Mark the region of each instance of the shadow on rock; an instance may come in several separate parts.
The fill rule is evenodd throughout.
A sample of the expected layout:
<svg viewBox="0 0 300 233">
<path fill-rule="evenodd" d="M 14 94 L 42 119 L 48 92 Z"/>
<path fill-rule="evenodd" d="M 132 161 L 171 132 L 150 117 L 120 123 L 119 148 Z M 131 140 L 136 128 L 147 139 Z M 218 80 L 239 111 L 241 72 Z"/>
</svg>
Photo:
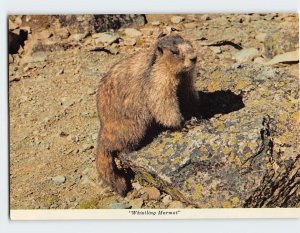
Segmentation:
<svg viewBox="0 0 300 233">
<path fill-rule="evenodd" d="M 212 117 L 216 114 L 227 114 L 231 112 L 239 110 L 245 106 L 242 100 L 242 96 L 237 95 L 232 92 L 228 90 L 229 91 L 218 91 L 209 93 L 205 92 L 198 92 L 200 101 L 199 112 L 196 113 L 197 117 L 200 118 L 204 119 L 208 119 Z"/>
</svg>

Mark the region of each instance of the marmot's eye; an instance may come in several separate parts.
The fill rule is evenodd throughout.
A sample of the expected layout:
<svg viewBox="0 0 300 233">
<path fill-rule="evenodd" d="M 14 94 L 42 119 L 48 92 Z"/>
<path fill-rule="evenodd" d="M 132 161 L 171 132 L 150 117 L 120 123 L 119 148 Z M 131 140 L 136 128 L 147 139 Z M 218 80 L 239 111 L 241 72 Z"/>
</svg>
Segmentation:
<svg viewBox="0 0 300 233">
<path fill-rule="evenodd" d="M 179 55 L 179 50 L 171 50 L 172 54 L 177 55 Z"/>
</svg>

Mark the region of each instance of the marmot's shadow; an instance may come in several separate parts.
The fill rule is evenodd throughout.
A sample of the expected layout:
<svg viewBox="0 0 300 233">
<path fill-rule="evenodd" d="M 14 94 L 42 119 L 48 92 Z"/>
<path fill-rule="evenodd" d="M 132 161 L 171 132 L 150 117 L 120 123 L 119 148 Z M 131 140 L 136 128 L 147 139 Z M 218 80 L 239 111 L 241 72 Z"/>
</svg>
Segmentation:
<svg viewBox="0 0 300 233">
<path fill-rule="evenodd" d="M 236 111 L 244 107 L 244 104 L 241 96 L 237 95 L 232 92 L 228 90 L 228 91 L 204 92 L 199 91 L 199 106 L 196 108 L 197 112 L 193 114 L 200 119 L 209 119 L 216 114 L 227 114 L 231 112 Z M 134 149 L 138 150 L 146 146 L 152 142 L 158 135 L 164 131 L 169 129 L 157 124 L 155 124 L 150 127 L 141 143 Z"/>
<path fill-rule="evenodd" d="M 245 106 L 242 100 L 242 96 L 237 95 L 232 92 L 228 90 L 229 91 L 218 91 L 209 93 L 200 91 L 198 92 L 199 96 L 199 102 L 200 102 L 198 110 L 199 110 L 196 115 L 199 118 L 205 119 L 209 119 L 215 115 L 216 114 L 227 114 L 231 112 L 237 111 Z"/>
</svg>

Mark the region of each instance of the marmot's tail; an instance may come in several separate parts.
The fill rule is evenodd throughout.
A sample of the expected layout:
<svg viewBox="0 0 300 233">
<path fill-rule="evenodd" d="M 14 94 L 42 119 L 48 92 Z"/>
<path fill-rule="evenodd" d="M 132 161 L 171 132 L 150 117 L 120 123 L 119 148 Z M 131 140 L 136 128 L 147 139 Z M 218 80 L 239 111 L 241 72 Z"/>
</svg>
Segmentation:
<svg viewBox="0 0 300 233">
<path fill-rule="evenodd" d="M 99 173 L 102 179 L 107 185 L 111 186 L 113 190 L 122 196 L 125 196 L 126 194 L 129 190 L 130 189 L 128 183 L 127 183 L 125 178 L 118 169 L 115 163 L 113 156 L 111 152 L 107 151 L 100 145 L 98 145 L 97 151 L 96 162 L 96 166 Z"/>
</svg>

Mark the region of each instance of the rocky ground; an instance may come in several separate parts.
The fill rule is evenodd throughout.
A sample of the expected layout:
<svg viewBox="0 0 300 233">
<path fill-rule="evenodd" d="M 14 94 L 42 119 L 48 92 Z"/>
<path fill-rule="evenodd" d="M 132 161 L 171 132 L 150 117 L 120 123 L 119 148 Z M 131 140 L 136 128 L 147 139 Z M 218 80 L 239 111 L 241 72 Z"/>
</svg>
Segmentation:
<svg viewBox="0 0 300 233">
<path fill-rule="evenodd" d="M 105 17 L 88 15 L 76 16 L 9 16 L 9 96 L 10 118 L 10 208 L 17 209 L 122 208 L 183 208 L 206 207 L 299 207 L 299 144 L 297 140 L 300 122 L 299 107 L 298 65 L 299 59 L 298 14 L 213 14 L 209 15 L 134 15 Z M 203 101 L 202 114 L 205 119 L 182 132 L 165 132 L 151 144 L 123 159 L 124 163 L 130 164 L 136 173 L 132 191 L 123 199 L 99 182 L 94 162 L 97 133 L 99 129 L 95 101 L 95 95 L 99 81 L 115 62 L 151 45 L 161 32 L 168 33 L 175 30 L 185 38 L 191 40 L 198 52 L 196 87 Z"/>
</svg>

